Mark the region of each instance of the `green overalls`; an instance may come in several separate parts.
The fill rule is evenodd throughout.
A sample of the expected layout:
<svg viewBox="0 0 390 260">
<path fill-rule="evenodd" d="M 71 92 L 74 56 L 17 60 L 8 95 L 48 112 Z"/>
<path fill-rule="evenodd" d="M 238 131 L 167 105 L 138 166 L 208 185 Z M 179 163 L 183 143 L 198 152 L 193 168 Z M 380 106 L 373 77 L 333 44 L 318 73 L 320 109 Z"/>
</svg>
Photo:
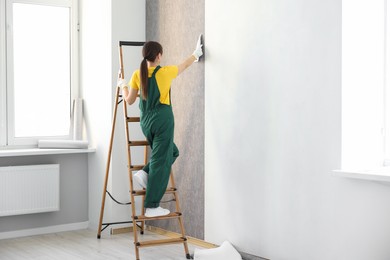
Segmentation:
<svg viewBox="0 0 390 260">
<path fill-rule="evenodd" d="M 142 97 L 142 91 L 140 91 L 141 95 L 139 106 L 141 113 L 141 128 L 151 147 L 151 156 L 149 162 L 143 169 L 148 175 L 148 180 L 144 204 L 145 208 L 153 208 L 158 207 L 161 200 L 166 190 L 169 180 L 172 165 L 179 155 L 178 149 L 173 141 L 174 133 L 174 118 L 171 105 L 161 104 L 160 101 L 160 94 L 155 76 L 157 72 L 161 67 L 157 66 L 152 75 L 148 80 L 148 96 L 145 101 Z"/>
</svg>

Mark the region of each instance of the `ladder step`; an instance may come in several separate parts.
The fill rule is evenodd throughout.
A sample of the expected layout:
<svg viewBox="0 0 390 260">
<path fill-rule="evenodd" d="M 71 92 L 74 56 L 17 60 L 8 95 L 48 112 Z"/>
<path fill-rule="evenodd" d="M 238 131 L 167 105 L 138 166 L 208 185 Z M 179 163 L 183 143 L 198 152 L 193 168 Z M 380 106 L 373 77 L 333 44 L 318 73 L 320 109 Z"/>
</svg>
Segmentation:
<svg viewBox="0 0 390 260">
<path fill-rule="evenodd" d="M 146 190 L 134 190 L 133 193 L 134 196 L 137 196 L 146 195 Z M 171 194 L 176 192 L 178 190 L 175 188 L 168 188 L 165 193 L 166 194 Z"/>
<path fill-rule="evenodd" d="M 177 218 L 181 216 L 182 214 L 179 212 L 172 212 L 169 214 L 164 216 L 152 217 L 147 217 L 143 215 L 137 216 L 135 216 L 135 219 L 138 221 L 155 220 L 169 219 L 173 218 Z"/>
<path fill-rule="evenodd" d="M 144 241 L 136 243 L 136 246 L 140 247 L 144 247 L 162 245 L 175 244 L 179 243 L 183 243 L 188 240 L 187 239 L 182 237 L 178 237 L 180 238 L 175 238 L 156 240 Z"/>
<path fill-rule="evenodd" d="M 132 146 L 147 146 L 149 145 L 148 141 L 144 140 L 142 141 L 129 141 L 129 144 L 127 145 Z"/>
<path fill-rule="evenodd" d="M 145 165 L 131 165 L 130 168 L 130 170 L 135 171 L 143 169 Z"/>
<path fill-rule="evenodd" d="M 140 117 L 127 117 L 126 120 L 128 123 L 131 122 L 140 122 Z"/>
</svg>

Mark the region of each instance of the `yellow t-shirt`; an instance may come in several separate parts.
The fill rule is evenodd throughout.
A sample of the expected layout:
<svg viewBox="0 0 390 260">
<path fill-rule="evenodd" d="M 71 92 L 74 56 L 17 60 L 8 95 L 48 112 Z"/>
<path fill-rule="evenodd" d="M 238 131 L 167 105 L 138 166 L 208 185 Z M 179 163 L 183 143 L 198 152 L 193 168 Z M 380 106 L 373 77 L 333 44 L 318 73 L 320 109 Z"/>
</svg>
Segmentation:
<svg viewBox="0 0 390 260">
<path fill-rule="evenodd" d="M 169 94 L 172 80 L 177 77 L 178 73 L 178 68 L 175 64 L 170 66 L 165 66 L 160 68 L 155 75 L 160 94 L 160 103 L 170 105 L 170 96 Z M 135 71 L 134 72 L 128 84 L 131 87 L 138 90 L 140 89 L 140 71 L 139 69 Z M 152 75 L 155 69 L 155 67 L 149 67 L 148 70 L 148 75 L 149 79 Z"/>
</svg>

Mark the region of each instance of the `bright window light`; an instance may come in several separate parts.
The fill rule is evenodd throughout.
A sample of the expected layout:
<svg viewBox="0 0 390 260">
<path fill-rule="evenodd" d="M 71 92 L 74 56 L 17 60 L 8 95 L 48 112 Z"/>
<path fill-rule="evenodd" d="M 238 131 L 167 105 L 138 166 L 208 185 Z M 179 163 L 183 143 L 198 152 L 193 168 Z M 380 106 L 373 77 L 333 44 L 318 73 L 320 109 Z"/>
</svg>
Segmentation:
<svg viewBox="0 0 390 260">
<path fill-rule="evenodd" d="M 384 158 L 384 125 L 385 111 L 384 107 L 385 77 L 385 2 L 381 0 L 343 0 L 342 9 L 342 169 L 370 169 L 383 166 Z"/>
<path fill-rule="evenodd" d="M 70 113 L 71 105 L 71 83 L 70 72 L 71 66 L 70 11 L 69 7 L 59 7 L 17 3 L 13 3 L 13 53 L 14 111 L 15 137 L 52 136 L 65 136 L 69 134 Z"/>
</svg>

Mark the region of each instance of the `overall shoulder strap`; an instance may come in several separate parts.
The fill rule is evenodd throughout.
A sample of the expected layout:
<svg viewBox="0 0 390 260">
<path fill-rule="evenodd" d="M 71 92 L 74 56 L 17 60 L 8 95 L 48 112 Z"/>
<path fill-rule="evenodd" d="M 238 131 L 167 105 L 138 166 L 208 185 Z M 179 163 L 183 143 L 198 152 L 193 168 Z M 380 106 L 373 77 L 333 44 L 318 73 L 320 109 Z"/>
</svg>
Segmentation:
<svg viewBox="0 0 390 260">
<path fill-rule="evenodd" d="M 155 69 L 152 74 L 152 77 L 154 77 L 157 72 L 161 67 L 159 64 Z"/>
</svg>

